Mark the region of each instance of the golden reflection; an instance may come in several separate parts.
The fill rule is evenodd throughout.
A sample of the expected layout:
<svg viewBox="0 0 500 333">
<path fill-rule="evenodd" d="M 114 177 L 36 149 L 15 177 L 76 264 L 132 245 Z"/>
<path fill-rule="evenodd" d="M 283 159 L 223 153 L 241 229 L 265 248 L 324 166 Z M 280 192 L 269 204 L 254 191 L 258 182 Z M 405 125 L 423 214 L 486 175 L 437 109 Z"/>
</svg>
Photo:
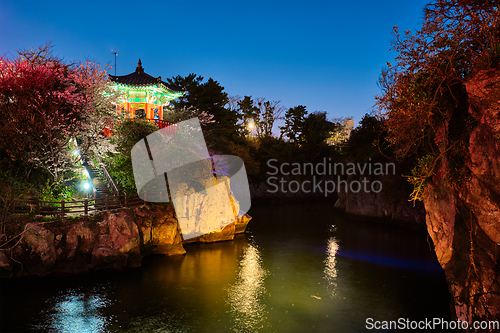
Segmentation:
<svg viewBox="0 0 500 333">
<path fill-rule="evenodd" d="M 265 305 L 262 301 L 262 296 L 266 293 L 264 283 L 267 272 L 262 266 L 262 260 L 259 252 L 255 245 L 249 244 L 245 250 L 241 261 L 236 282 L 229 288 L 229 301 L 231 309 L 231 313 L 234 319 L 234 325 L 233 330 L 236 332 L 242 331 L 257 330 L 263 326 L 262 323 L 265 318 Z"/>
<path fill-rule="evenodd" d="M 325 263 L 324 276 L 327 282 L 328 289 L 330 290 L 332 296 L 336 296 L 337 283 L 336 279 L 337 277 L 336 258 L 336 254 L 339 248 L 338 241 L 333 236 L 328 240 L 327 249 L 327 258 L 325 259 Z"/>
</svg>

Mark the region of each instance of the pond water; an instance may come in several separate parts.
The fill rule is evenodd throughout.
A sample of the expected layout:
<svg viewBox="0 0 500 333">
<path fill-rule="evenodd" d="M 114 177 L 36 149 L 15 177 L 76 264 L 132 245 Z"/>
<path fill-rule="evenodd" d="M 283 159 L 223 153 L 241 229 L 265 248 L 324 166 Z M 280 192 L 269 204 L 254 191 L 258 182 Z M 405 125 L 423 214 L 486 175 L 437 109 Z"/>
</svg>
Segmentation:
<svg viewBox="0 0 500 333">
<path fill-rule="evenodd" d="M 364 332 L 367 318 L 375 320 L 397 320 L 401 318 L 416 320 L 436 318 L 450 319 L 449 304 L 450 298 L 443 273 L 429 245 L 426 234 L 372 222 L 356 221 L 334 212 L 329 204 L 300 204 L 259 205 L 251 209 L 252 220 L 245 235 L 240 235 L 233 241 L 209 244 L 187 244 L 187 255 L 174 257 L 152 256 L 145 258 L 141 268 L 119 272 L 104 272 L 72 277 L 58 277 L 5 280 L 0 281 L 0 332 L 275 332 Z"/>
</svg>

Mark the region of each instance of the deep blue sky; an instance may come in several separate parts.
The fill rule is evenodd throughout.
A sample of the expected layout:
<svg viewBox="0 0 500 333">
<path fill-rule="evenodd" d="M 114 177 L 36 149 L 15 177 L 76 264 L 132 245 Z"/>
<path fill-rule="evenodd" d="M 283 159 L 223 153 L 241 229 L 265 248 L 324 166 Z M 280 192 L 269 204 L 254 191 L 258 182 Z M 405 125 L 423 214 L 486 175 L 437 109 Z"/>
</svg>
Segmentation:
<svg viewBox="0 0 500 333">
<path fill-rule="evenodd" d="M 395 54 L 389 51 L 392 39 L 392 28 L 395 24 L 402 30 L 419 28 L 422 20 L 422 10 L 427 1 L 286 1 L 133 1 L 50 1 L 0 0 L 0 55 L 14 56 L 17 49 L 37 47 L 51 41 L 54 53 L 68 61 L 84 61 L 88 59 L 104 65 L 115 62 L 110 50 L 117 50 L 117 75 L 123 75 L 134 71 L 140 57 L 146 72 L 154 76 L 161 75 L 164 80 L 168 77 L 195 73 L 206 78 L 211 77 L 219 82 L 230 96 L 247 95 L 280 101 L 287 108 L 301 104 L 306 106 L 308 111 L 327 111 L 330 117 L 354 117 L 356 124 L 366 112 L 370 112 L 375 101 L 374 95 L 381 93 L 376 81 L 382 70 Z"/>
</svg>

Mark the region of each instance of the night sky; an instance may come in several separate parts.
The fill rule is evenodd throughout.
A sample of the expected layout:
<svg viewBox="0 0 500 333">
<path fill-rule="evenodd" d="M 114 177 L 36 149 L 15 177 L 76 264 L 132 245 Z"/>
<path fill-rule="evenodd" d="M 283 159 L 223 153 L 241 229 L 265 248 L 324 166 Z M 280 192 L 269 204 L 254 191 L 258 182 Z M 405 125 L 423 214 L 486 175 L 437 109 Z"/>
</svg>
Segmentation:
<svg viewBox="0 0 500 333">
<path fill-rule="evenodd" d="M 387 61 L 392 61 L 395 53 L 389 51 L 392 39 L 392 26 L 397 25 L 401 31 L 418 28 L 422 21 L 422 10 L 427 1 L 281 1 L 250 1 L 103 1 L 44 1 L 0 0 L 0 55 L 14 57 L 17 50 L 52 43 L 54 54 L 69 62 L 90 60 L 105 65 L 114 63 L 113 49 L 117 51 L 117 75 L 124 75 L 134 71 L 139 57 L 147 73 L 164 79 L 178 75 L 185 76 L 192 73 L 217 80 L 231 97 L 249 95 L 280 101 L 287 108 L 301 104 L 306 106 L 309 112 L 327 111 L 330 117 L 354 117 L 356 124 L 366 112 L 370 112 L 375 101 L 374 96 L 380 93 L 377 81 Z"/>
</svg>

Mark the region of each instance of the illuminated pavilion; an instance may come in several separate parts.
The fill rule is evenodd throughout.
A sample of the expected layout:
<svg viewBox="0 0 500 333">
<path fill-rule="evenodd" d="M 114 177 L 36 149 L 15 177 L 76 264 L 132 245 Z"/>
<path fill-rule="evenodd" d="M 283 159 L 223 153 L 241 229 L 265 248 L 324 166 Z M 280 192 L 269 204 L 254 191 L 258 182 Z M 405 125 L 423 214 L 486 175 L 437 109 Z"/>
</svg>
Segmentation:
<svg viewBox="0 0 500 333">
<path fill-rule="evenodd" d="M 185 89 L 183 88 L 172 86 L 161 80 L 161 76 L 154 77 L 146 73 L 145 74 L 140 58 L 136 70 L 128 75 L 118 76 L 109 75 L 110 80 L 114 83 L 115 88 L 123 93 L 124 98 L 121 103 L 117 105 L 118 112 L 126 113 L 132 118 L 138 110 L 144 110 L 146 119 L 154 120 L 158 123 L 163 122 L 163 111 L 170 101 L 185 94 Z"/>
</svg>

